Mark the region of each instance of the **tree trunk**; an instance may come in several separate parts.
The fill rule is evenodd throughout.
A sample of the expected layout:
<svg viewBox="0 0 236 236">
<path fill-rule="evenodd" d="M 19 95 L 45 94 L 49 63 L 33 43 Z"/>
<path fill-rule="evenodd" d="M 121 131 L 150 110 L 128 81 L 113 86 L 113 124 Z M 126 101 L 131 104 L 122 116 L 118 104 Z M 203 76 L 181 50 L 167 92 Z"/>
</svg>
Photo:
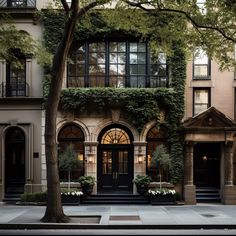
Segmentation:
<svg viewBox="0 0 236 236">
<path fill-rule="evenodd" d="M 60 0 L 67 14 L 67 19 L 65 25 L 62 39 L 57 49 L 53 59 L 51 78 L 47 103 L 45 113 L 45 151 L 46 155 L 47 177 L 47 187 L 48 195 L 46 211 L 44 216 L 40 221 L 47 222 L 67 222 L 70 220 L 69 217 L 64 214 L 61 202 L 61 198 L 60 183 L 58 165 L 57 154 L 56 131 L 56 122 L 57 114 L 61 91 L 63 79 L 64 71 L 69 50 L 73 40 L 73 36 L 75 29 L 77 19 L 83 16 L 87 12 L 91 9 L 99 5 L 104 4 L 110 0 L 102 0 L 92 1 L 82 8 L 79 8 L 79 0 L 72 0 L 70 9 L 65 0 Z"/>
<path fill-rule="evenodd" d="M 61 195 L 59 174 L 58 165 L 57 153 L 56 132 L 56 121 L 58 108 L 60 97 L 66 60 L 71 44 L 73 40 L 73 35 L 75 27 L 78 14 L 78 2 L 79 1 L 74 1 L 74 8 L 69 17 L 65 25 L 63 37 L 58 47 L 53 59 L 52 72 L 51 82 L 50 85 L 48 99 L 45 112 L 45 143 L 46 155 L 47 177 L 47 187 L 48 195 L 46 211 L 44 216 L 40 221 L 47 222 L 67 222 L 71 219 L 64 214 L 61 202 Z"/>
</svg>

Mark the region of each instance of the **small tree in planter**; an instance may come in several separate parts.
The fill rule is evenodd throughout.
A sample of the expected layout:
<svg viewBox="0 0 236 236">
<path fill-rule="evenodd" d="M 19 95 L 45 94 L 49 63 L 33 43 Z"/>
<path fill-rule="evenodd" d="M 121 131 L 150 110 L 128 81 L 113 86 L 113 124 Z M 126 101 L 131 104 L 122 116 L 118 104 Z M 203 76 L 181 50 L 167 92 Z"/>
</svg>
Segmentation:
<svg viewBox="0 0 236 236">
<path fill-rule="evenodd" d="M 166 147 L 162 144 L 160 145 L 158 145 L 153 153 L 153 160 L 155 161 L 157 169 L 159 169 L 160 183 L 160 190 L 162 187 L 162 178 L 163 172 L 169 170 L 171 164 L 170 155 L 168 152 Z"/>
<path fill-rule="evenodd" d="M 68 192 L 70 192 L 71 175 L 71 171 L 77 167 L 78 167 L 79 163 L 79 162 L 76 158 L 76 153 L 72 144 L 70 144 L 70 145 L 66 147 L 65 151 L 59 155 L 59 168 L 68 172 Z"/>
</svg>

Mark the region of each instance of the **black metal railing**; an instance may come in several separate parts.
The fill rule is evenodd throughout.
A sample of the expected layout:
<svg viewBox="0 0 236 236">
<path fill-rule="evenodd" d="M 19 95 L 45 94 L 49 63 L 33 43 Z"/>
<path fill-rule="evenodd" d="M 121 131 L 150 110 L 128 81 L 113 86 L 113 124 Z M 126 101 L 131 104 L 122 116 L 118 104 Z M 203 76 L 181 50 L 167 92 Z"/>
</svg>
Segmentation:
<svg viewBox="0 0 236 236">
<path fill-rule="evenodd" d="M 3 97 L 28 97 L 29 95 L 29 85 L 26 83 L 7 83 L 3 82 L 1 85 L 0 90 L 0 96 Z"/>
<path fill-rule="evenodd" d="M 0 0 L 0 8 L 36 8 L 36 0 Z"/>
</svg>

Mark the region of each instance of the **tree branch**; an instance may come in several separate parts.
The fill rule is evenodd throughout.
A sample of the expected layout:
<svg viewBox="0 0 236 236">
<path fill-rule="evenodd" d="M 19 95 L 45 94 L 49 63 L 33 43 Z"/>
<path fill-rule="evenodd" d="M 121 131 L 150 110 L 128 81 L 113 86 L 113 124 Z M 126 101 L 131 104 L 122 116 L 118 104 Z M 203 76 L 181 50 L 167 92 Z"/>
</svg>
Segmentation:
<svg viewBox="0 0 236 236">
<path fill-rule="evenodd" d="M 99 0 L 101 1 L 96 1 L 92 2 L 80 9 L 79 8 L 78 16 L 82 16 L 83 15 L 91 9 L 97 6 L 106 4 L 107 3 L 111 1 L 109 0 Z"/>
<path fill-rule="evenodd" d="M 213 30 L 219 33 L 225 38 L 234 43 L 236 43 L 236 39 L 232 38 L 232 36 L 228 35 L 223 29 L 212 25 L 204 25 L 199 23 L 191 16 L 186 12 L 182 10 L 177 9 L 165 8 L 160 8 L 162 7 L 158 4 L 157 8 L 154 10 L 157 10 L 159 12 L 170 12 L 178 14 L 184 15 L 188 21 L 192 24 L 194 28 L 198 30 L 198 32 L 200 32 L 199 29 L 208 29 Z M 150 4 L 147 0 L 147 2 L 138 3 L 127 0 L 124 0 L 124 2 L 131 6 L 137 7 L 141 9 L 150 13 L 153 10 L 144 7 L 143 4 Z"/>
<path fill-rule="evenodd" d="M 61 0 L 62 5 L 65 11 L 68 13 L 70 9 L 68 4 L 66 0 Z"/>
</svg>

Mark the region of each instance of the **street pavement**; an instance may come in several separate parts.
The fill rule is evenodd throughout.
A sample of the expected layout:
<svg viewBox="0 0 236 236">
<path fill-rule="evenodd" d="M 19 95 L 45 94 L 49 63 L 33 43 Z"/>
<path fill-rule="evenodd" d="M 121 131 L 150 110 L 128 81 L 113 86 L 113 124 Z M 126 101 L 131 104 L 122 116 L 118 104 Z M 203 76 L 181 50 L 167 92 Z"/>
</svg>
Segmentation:
<svg viewBox="0 0 236 236">
<path fill-rule="evenodd" d="M 236 230 L 236 205 L 209 204 L 185 205 L 164 205 L 160 206 L 144 205 L 90 205 L 68 206 L 63 206 L 64 212 L 67 215 L 71 218 L 70 223 L 43 223 L 39 220 L 44 216 L 46 206 L 26 206 L 0 203 L 0 229 L 83 229 L 136 229 L 134 230 L 143 229 L 206 229 L 215 229 L 226 230 L 224 229 Z"/>
</svg>

